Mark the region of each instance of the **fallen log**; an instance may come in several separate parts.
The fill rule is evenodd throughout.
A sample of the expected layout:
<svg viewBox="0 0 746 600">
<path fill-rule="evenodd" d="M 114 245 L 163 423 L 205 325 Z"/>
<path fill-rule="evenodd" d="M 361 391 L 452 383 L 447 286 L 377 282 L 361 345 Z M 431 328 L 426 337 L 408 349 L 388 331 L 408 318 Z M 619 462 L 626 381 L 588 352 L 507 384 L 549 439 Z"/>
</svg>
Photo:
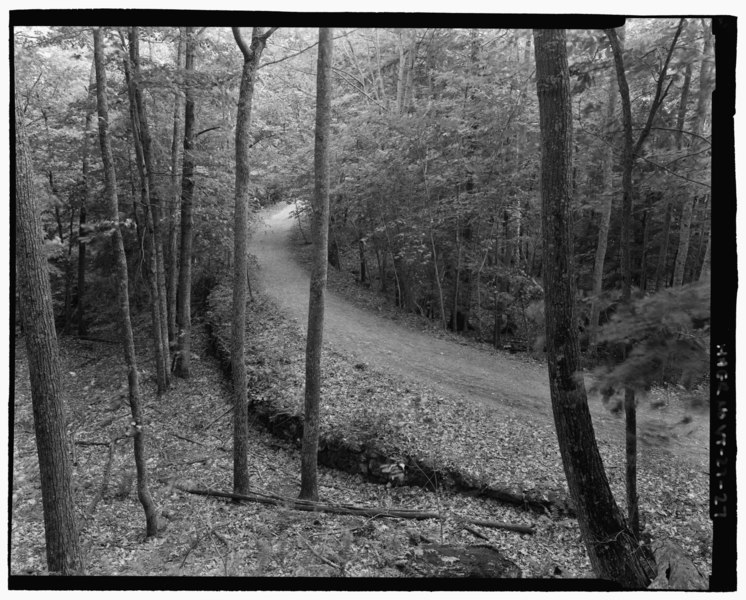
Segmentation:
<svg viewBox="0 0 746 600">
<path fill-rule="evenodd" d="M 184 492 L 197 495 L 218 497 L 274 505 L 278 505 L 300 511 L 315 512 L 322 512 L 369 517 L 380 517 L 421 520 L 430 519 L 442 519 L 445 515 L 435 512 L 401 509 L 370 508 L 347 505 L 334 505 L 297 499 L 291 499 L 271 494 L 260 493 L 238 494 L 214 490 L 181 486 L 177 484 L 173 487 Z M 503 529 L 520 533 L 531 534 L 535 533 L 534 527 L 454 515 L 446 515 L 454 520 L 483 527 Z"/>
</svg>

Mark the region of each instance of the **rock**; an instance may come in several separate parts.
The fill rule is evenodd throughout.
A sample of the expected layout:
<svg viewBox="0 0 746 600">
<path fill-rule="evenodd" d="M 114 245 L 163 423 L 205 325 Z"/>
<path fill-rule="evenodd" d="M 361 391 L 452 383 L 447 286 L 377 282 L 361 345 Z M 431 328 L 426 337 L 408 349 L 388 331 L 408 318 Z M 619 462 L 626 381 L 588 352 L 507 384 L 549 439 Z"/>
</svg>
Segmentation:
<svg viewBox="0 0 746 600">
<path fill-rule="evenodd" d="M 398 568 L 411 577 L 452 578 L 521 578 L 521 571 L 516 564 L 502 556 L 499 551 L 489 545 L 460 546 L 435 544 L 425 544 L 411 549 L 397 564 Z"/>
</svg>

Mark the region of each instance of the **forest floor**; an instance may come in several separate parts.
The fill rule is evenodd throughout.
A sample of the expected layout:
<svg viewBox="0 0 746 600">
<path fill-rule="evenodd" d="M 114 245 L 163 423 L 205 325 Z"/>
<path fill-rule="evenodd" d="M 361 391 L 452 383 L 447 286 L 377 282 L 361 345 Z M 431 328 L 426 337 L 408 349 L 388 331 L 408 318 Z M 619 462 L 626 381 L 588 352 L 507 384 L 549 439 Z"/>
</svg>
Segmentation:
<svg viewBox="0 0 746 600">
<path fill-rule="evenodd" d="M 144 517 L 136 496 L 130 439 L 119 439 L 127 429 L 126 375 L 119 344 L 60 338 L 60 345 L 74 459 L 73 481 L 90 575 L 402 577 L 397 565 L 413 551 L 413 538 L 466 546 L 484 541 L 462 527 L 456 515 L 534 526 L 535 535 L 478 527 L 473 528 L 520 568 L 523 577 L 585 578 L 593 575 L 574 518 L 544 515 L 440 486 L 437 492 L 415 487 L 393 487 L 367 482 L 360 476 L 320 467 L 320 499 L 330 503 L 437 511 L 445 518 L 415 521 L 297 512 L 286 506 L 239 504 L 182 493 L 175 484 L 230 491 L 232 479 L 230 386 L 208 349 L 206 326 L 198 319 L 193 330 L 193 378 L 188 382 L 177 380 L 167 394 L 156 398 L 146 314 L 136 320 L 152 491 L 163 525 L 159 537 L 144 542 Z M 448 334 L 434 335 L 414 319 L 384 308 L 371 310 L 356 307 L 378 302 L 367 290 L 361 293 L 343 274 L 331 272 L 327 318 L 323 417 L 340 431 L 348 420 L 379 429 L 367 431 L 412 452 L 427 453 L 458 468 L 529 489 L 538 485 L 565 485 L 552 423 L 542 404 L 550 403 L 542 364 L 474 347 Z M 667 429 L 641 425 L 640 490 L 643 521 L 655 539 L 671 538 L 683 548 L 704 575 L 710 572 L 711 556 L 707 462 L 706 414 L 693 416 L 688 437 L 678 417 L 686 411 L 673 393 L 656 415 Z M 254 394 L 272 396 L 273 401 L 298 406 L 302 401 L 303 347 L 303 308 L 283 302 L 293 293 L 274 284 L 298 285 L 297 301 L 307 303 L 307 277 L 292 257 L 303 248 L 291 248 L 289 227 L 280 237 L 265 228 L 253 236 L 264 243 L 264 253 L 253 244 L 261 265 L 259 277 L 251 276 L 256 300 L 249 303 L 249 376 Z M 11 574 L 44 573 L 43 521 L 25 349 L 20 339 L 15 346 Z M 252 418 L 250 437 L 251 486 L 287 498 L 296 498 L 300 487 L 298 446 L 272 436 Z M 616 497 L 623 502 L 623 449 L 620 418 L 600 416 L 599 445 Z M 455 378 L 479 356 L 485 361 L 483 378 L 462 389 Z M 447 377 L 427 373 L 429 359 L 412 360 L 430 348 L 441 348 Z M 114 331 L 100 331 L 94 335 L 115 340 Z M 382 335 L 366 337 L 371 326 Z M 495 396 L 490 377 L 499 380 Z"/>
<path fill-rule="evenodd" d="M 463 528 L 456 515 L 536 526 L 536 536 L 474 526 L 506 557 L 517 563 L 524 577 L 592 577 L 574 519 L 551 520 L 516 508 L 442 489 L 437 493 L 413 487 L 393 487 L 365 482 L 361 476 L 320 467 L 320 493 L 324 502 L 374 507 L 418 509 L 443 513 L 445 519 L 417 521 L 299 512 L 286 507 L 236 503 L 182 493 L 175 484 L 230 491 L 232 479 L 230 388 L 216 360 L 209 355 L 206 327 L 198 321 L 193 328 L 193 375 L 190 381 L 176 380 L 172 388 L 160 398 L 156 397 L 147 317 L 137 318 L 137 343 L 146 428 L 151 492 L 159 509 L 160 536 L 144 541 L 144 516 L 136 495 L 131 439 L 122 437 L 128 426 L 126 375 L 119 344 L 60 338 L 70 437 L 74 451 L 73 484 L 88 575 L 130 576 L 349 577 L 403 577 L 396 565 L 412 550 L 412 540 L 425 538 L 440 543 L 466 545 L 483 542 Z M 10 573 L 16 575 L 40 575 L 45 573 L 43 516 L 25 347 L 21 339 L 15 345 L 15 368 Z M 300 487 L 298 448 L 272 436 L 252 419 L 250 431 L 250 473 L 253 488 L 290 498 L 297 497 Z M 114 340 L 114 331 L 99 331 L 94 335 Z M 269 321 L 267 328 L 278 332 Z"/>
</svg>

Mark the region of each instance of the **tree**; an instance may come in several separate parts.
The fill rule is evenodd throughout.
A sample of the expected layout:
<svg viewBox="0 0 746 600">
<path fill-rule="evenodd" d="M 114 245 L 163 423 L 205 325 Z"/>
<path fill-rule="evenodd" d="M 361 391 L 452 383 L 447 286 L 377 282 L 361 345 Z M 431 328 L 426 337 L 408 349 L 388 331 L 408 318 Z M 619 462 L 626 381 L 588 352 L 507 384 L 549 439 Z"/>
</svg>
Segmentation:
<svg viewBox="0 0 746 600">
<path fill-rule="evenodd" d="M 704 44 L 701 63 L 699 87 L 692 142 L 689 146 L 693 155 L 703 147 L 702 135 L 708 122 L 712 101 L 712 94 L 715 83 L 713 75 L 714 65 L 714 52 L 712 40 L 712 25 L 711 20 L 703 20 L 703 28 Z M 674 267 L 673 282 L 673 287 L 680 287 L 683 283 L 691 236 L 692 216 L 694 209 L 695 197 L 691 196 L 685 199 L 681 217 L 678 249 Z"/>
<path fill-rule="evenodd" d="M 84 568 L 79 539 L 71 481 L 71 468 L 65 432 L 66 426 L 60 364 L 46 257 L 42 246 L 43 232 L 34 187 L 23 113 L 17 96 L 15 101 L 16 169 L 16 260 L 21 314 L 28 357 L 35 432 L 40 474 L 45 531 L 47 566 L 50 572 L 60 572 L 65 575 L 81 573 Z"/>
<path fill-rule="evenodd" d="M 552 405 L 559 446 L 570 493 L 575 505 L 581 532 L 593 569 L 599 577 L 616 581 L 626 588 L 645 588 L 656 572 L 652 555 L 641 546 L 628 526 L 612 495 L 596 442 L 580 367 L 580 356 L 575 303 L 571 200 L 572 140 L 572 116 L 565 30 L 534 30 L 538 98 L 540 115 L 542 223 L 547 357 Z"/>
<path fill-rule="evenodd" d="M 101 27 L 93 30 L 96 77 L 99 138 L 105 178 L 106 196 L 109 207 L 109 214 L 114 253 L 116 262 L 116 278 L 123 348 L 128 374 L 129 402 L 132 416 L 131 429 L 137 476 L 137 494 L 145 512 L 146 524 L 146 537 L 157 535 L 157 517 L 155 504 L 149 490 L 145 451 L 145 432 L 140 399 L 139 379 L 132 326 L 130 316 L 127 261 L 120 226 L 116 177 L 109 133 L 109 115 L 103 39 Z"/>
<path fill-rule="evenodd" d="M 155 267 L 156 295 L 153 300 L 156 306 L 160 328 L 160 342 L 165 363 L 165 386 L 163 391 L 168 388 L 170 378 L 168 365 L 170 352 L 169 347 L 166 281 L 164 261 L 161 205 L 156 178 L 156 164 L 153 145 L 153 139 L 150 129 L 147 107 L 141 84 L 143 79 L 140 66 L 139 27 L 130 27 L 128 32 L 130 61 L 132 70 L 130 85 L 134 87 L 134 96 L 139 128 L 138 134 L 141 142 L 145 173 L 147 180 L 147 205 L 151 224 L 152 249 L 155 257 Z"/>
<path fill-rule="evenodd" d="M 87 94 L 87 103 L 85 114 L 84 131 L 82 145 L 82 171 L 84 191 L 81 200 L 79 214 L 77 291 L 76 304 L 78 324 L 78 336 L 86 335 L 87 330 L 85 317 L 86 251 L 87 240 L 86 231 L 87 209 L 91 202 L 93 194 L 93 184 L 90 178 L 89 154 L 91 145 L 90 134 L 92 117 L 96 109 L 95 102 L 95 65 L 92 61 Z"/>
<path fill-rule="evenodd" d="M 183 135 L 183 123 L 182 114 L 183 108 L 182 97 L 178 85 L 175 85 L 174 94 L 173 129 L 171 143 L 171 203 L 169 209 L 166 272 L 167 285 L 166 290 L 168 306 L 168 331 L 170 344 L 176 341 L 177 335 L 177 295 L 179 272 L 178 250 L 177 246 L 179 229 L 177 223 L 177 217 L 181 194 L 179 171 L 180 145 L 187 143 Z M 181 73 L 185 30 L 179 27 L 175 69 L 177 79 Z"/>
<path fill-rule="evenodd" d="M 251 114 L 256 72 L 267 40 L 277 28 L 271 28 L 264 32 L 259 28 L 253 28 L 251 46 L 247 45 L 238 27 L 233 27 L 232 31 L 243 57 L 243 63 L 236 121 L 236 169 L 234 225 L 234 262 L 231 367 L 234 392 L 234 493 L 247 494 L 249 487 L 248 458 L 248 408 L 246 370 L 244 359 L 247 275 L 247 230 L 250 170 L 249 151 L 251 144 L 249 137 Z"/>
<path fill-rule="evenodd" d="M 314 159 L 315 182 L 312 221 L 313 261 L 310 286 L 307 341 L 306 347 L 305 402 L 301 466 L 301 499 L 318 500 L 317 465 L 321 376 L 321 359 L 323 336 L 325 294 L 327 275 L 329 204 L 329 142 L 331 118 L 331 78 L 333 46 L 333 29 L 320 27 L 317 73 L 316 125 Z"/>
<path fill-rule="evenodd" d="M 193 27 L 187 27 L 185 34 L 186 38 L 185 55 L 185 96 L 184 139 L 183 137 L 184 153 L 181 184 L 181 236 L 176 317 L 177 325 L 177 351 L 175 359 L 175 373 L 178 377 L 189 378 L 190 374 L 191 340 L 191 295 L 193 210 L 195 158 L 195 103 L 193 83 L 196 39 Z"/>
<path fill-rule="evenodd" d="M 138 33 L 133 27 L 129 34 L 129 56 L 124 58 L 124 70 L 128 90 L 130 119 L 138 173 L 140 182 L 140 199 L 145 211 L 146 225 L 146 248 L 145 271 L 149 289 L 152 326 L 155 354 L 157 388 L 159 394 L 166 391 L 169 384 L 167 327 L 161 309 L 159 280 L 158 276 L 158 255 L 154 224 L 155 212 L 151 201 L 153 178 L 151 173 L 152 163 L 151 149 L 146 152 L 146 146 L 151 147 L 150 138 L 147 127 L 143 127 L 142 118 L 145 112 L 140 110 L 142 97 L 138 100 L 137 65 L 139 61 Z M 124 47 L 124 36 L 120 30 L 120 38 Z M 166 338 L 164 341 L 164 326 L 166 326 Z"/>
<path fill-rule="evenodd" d="M 656 91 L 645 124 L 636 141 L 634 142 L 630 94 L 625 71 L 622 44 L 616 30 L 610 29 L 606 31 L 612 49 L 622 107 L 622 120 L 624 135 L 622 166 L 622 186 L 623 190 L 621 234 L 622 276 L 622 302 L 628 305 L 631 299 L 631 248 L 632 210 L 634 192 L 633 179 L 633 172 L 636 160 L 650 132 L 656 114 L 664 99 L 663 85 L 666 78 L 669 64 L 685 21 L 681 18 L 657 80 Z M 626 480 L 628 517 L 631 529 L 638 538 L 640 534 L 639 521 L 639 506 L 637 492 L 637 435 L 635 390 L 630 387 L 625 387 L 624 408 L 625 412 Z M 624 348 L 625 355 L 628 349 Z"/>
<path fill-rule="evenodd" d="M 602 171 L 603 183 L 598 239 L 594 262 L 593 279 L 592 302 L 590 319 L 591 341 L 595 346 L 599 317 L 600 296 L 602 292 L 604 265 L 606 257 L 614 193 L 613 180 L 613 154 L 612 135 L 608 133 L 606 150 L 604 154 Z M 614 117 L 617 94 L 616 77 L 613 73 L 609 78 L 609 92 L 606 115 L 606 125 L 607 131 L 613 130 Z"/>
</svg>

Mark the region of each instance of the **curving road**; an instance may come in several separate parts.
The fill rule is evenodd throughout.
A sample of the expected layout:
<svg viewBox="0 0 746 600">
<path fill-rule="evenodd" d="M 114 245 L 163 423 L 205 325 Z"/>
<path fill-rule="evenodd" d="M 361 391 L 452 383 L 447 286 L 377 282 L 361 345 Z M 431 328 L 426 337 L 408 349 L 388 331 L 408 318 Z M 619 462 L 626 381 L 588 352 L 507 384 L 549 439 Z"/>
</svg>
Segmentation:
<svg viewBox="0 0 746 600">
<path fill-rule="evenodd" d="M 546 366 L 521 357 L 500 353 L 491 353 L 452 341 L 436 338 L 359 308 L 332 292 L 326 291 L 324 342 L 336 350 L 383 371 L 430 387 L 446 397 L 464 397 L 481 403 L 496 413 L 508 411 L 511 416 L 553 422 Z M 309 289 L 309 274 L 294 260 L 291 233 L 296 221 L 291 216 L 292 206 L 278 205 L 262 212 L 263 221 L 253 235 L 248 250 L 258 258 L 260 283 L 265 291 L 275 298 L 281 307 L 305 329 L 307 317 Z M 696 431 L 676 423 L 684 413 L 672 406 L 664 411 L 650 409 L 646 402 L 638 407 L 638 426 L 643 428 L 648 425 L 675 438 L 676 453 L 696 454 L 698 460 L 706 460 L 707 424 L 700 421 Z M 599 400 L 593 398 L 589 403 L 599 441 L 623 443 L 623 420 L 609 413 Z M 697 419 L 708 418 L 705 413 Z"/>
<path fill-rule="evenodd" d="M 546 367 L 526 362 L 511 356 L 496 356 L 452 341 L 439 339 L 425 333 L 421 333 L 353 305 L 328 290 L 326 299 L 324 341 L 333 348 L 383 371 L 428 385 L 447 396 L 463 396 L 478 400 L 495 409 L 503 405 L 520 406 L 531 411 L 551 415 L 551 409 Z M 263 289 L 273 296 L 288 314 L 304 326 L 307 318 L 310 274 L 293 259 L 291 232 L 296 222 L 290 217 L 293 206 L 269 208 L 264 214 L 264 222 L 253 235 L 249 251 L 257 257 L 260 267 L 259 275 Z"/>
</svg>

